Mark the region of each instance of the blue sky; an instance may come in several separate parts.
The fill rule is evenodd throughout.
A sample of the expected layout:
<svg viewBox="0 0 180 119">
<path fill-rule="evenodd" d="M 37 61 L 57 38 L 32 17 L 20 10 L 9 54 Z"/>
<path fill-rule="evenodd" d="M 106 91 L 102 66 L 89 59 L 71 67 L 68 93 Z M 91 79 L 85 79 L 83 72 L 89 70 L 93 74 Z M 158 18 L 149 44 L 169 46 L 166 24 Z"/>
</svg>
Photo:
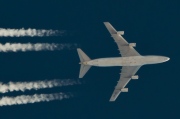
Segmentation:
<svg viewBox="0 0 180 119">
<path fill-rule="evenodd" d="M 179 117 L 178 112 L 178 108 L 180 104 L 179 87 L 180 80 L 178 79 L 179 69 L 179 35 L 180 19 L 179 15 L 180 11 L 178 6 L 179 2 L 175 1 L 159 0 L 160 1 L 152 0 L 113 0 L 100 1 L 94 0 L 88 1 L 76 0 L 78 1 L 66 0 L 28 0 L 24 1 L 22 0 L 16 1 L 11 0 L 7 1 L 0 1 L 0 15 L 1 17 L 0 28 L 12 28 L 16 29 L 25 28 L 63 30 L 67 33 L 61 36 L 43 37 L 0 37 L 1 43 L 11 42 L 12 43 L 65 43 L 76 44 L 92 59 L 102 57 L 110 57 L 119 56 L 117 47 L 104 25 L 103 22 L 108 21 L 118 30 L 125 30 L 124 38 L 129 42 L 137 43 L 136 50 L 143 55 L 160 55 L 167 56 L 172 59 L 168 62 L 156 65 L 151 65 L 143 66 L 138 72 L 139 80 L 130 82 L 127 86 L 130 92 L 121 94 L 116 101 L 110 104 L 109 99 L 119 78 L 120 67 L 112 67 L 108 68 L 92 67 L 83 79 L 80 80 L 82 84 L 78 85 L 49 89 L 35 90 L 23 92 L 13 92 L 4 94 L 0 94 L 0 96 L 15 96 L 24 94 L 27 95 L 46 93 L 72 92 L 76 97 L 65 100 L 13 106 L 6 106 L 0 107 L 1 117 L 5 119 L 15 118 L 20 119 L 37 119 L 41 118 L 48 119 L 70 119 L 74 118 L 83 119 L 100 119 L 98 118 L 109 119 L 123 118 L 130 119 L 134 118 L 143 119 L 162 118 L 166 119 Z M 75 47 L 74 49 L 57 51 L 23 52 L 0 53 L 0 57 L 1 66 L 0 71 L 1 73 L 0 78 L 2 82 L 6 83 L 10 81 L 32 81 L 50 79 L 69 79 L 78 80 L 79 70 L 79 60 Z"/>
</svg>

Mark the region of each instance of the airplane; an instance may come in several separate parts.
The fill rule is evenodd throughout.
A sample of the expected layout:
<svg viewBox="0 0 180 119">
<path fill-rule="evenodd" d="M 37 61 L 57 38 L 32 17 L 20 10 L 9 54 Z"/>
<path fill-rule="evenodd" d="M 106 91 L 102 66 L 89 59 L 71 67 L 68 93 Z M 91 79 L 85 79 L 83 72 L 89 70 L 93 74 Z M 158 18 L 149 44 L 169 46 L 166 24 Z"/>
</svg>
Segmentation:
<svg viewBox="0 0 180 119">
<path fill-rule="evenodd" d="M 101 58 L 91 60 L 80 48 L 77 48 L 77 50 L 80 60 L 81 67 L 80 68 L 79 78 L 83 78 L 83 77 L 91 67 L 92 66 L 104 67 L 117 66 L 122 66 L 120 78 L 111 97 L 109 101 L 111 102 L 116 100 L 116 99 L 122 91 L 123 92 L 128 92 L 128 88 L 125 88 L 125 87 L 131 79 L 137 79 L 139 78 L 138 75 L 135 75 L 141 66 L 149 64 L 153 64 L 162 63 L 167 61 L 171 59 L 169 57 L 161 56 L 157 56 L 153 55 L 143 56 L 138 53 L 134 48 L 136 45 L 136 43 L 129 43 L 121 36 L 124 35 L 124 31 L 116 31 L 114 27 L 108 22 L 104 22 L 104 24 L 108 30 L 115 42 L 117 43 L 118 49 L 121 55 L 121 57 Z"/>
</svg>

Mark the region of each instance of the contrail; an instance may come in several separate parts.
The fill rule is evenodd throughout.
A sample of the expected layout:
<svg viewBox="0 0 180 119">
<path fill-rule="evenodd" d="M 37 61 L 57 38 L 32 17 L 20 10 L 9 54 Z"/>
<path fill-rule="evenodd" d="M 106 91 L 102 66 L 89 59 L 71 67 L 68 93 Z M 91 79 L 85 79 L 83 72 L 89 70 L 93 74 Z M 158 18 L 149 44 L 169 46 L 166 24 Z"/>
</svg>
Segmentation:
<svg viewBox="0 0 180 119">
<path fill-rule="evenodd" d="M 42 102 L 46 102 L 44 101 L 49 102 L 49 101 L 58 100 L 67 99 L 74 96 L 70 93 L 55 93 L 53 94 L 41 94 L 27 95 L 23 95 L 15 97 L 11 97 L 5 96 L 7 97 L 2 97 L 0 100 L 0 106 L 13 105 L 18 105 L 30 103 Z"/>
<path fill-rule="evenodd" d="M 17 29 L 8 29 L 0 28 L 0 37 L 19 37 L 28 36 L 32 37 L 36 36 L 40 37 L 47 36 L 60 36 L 64 34 L 65 32 L 66 31 L 52 30 L 48 30 L 42 29 L 38 30 L 29 28 L 30 29 L 23 29 L 25 28 Z"/>
<path fill-rule="evenodd" d="M 34 43 L 36 44 L 29 43 L 9 43 L 1 44 L 0 42 L 0 52 L 12 52 L 23 51 L 21 52 L 30 51 L 36 51 L 49 50 L 51 51 L 56 50 L 71 49 L 74 47 L 76 47 L 76 44 L 60 44 L 50 43 L 52 44 L 48 43 Z"/>
<path fill-rule="evenodd" d="M 4 93 L 16 91 L 22 91 L 24 92 L 26 90 L 32 90 L 32 89 L 36 90 L 40 89 L 49 88 L 58 87 L 71 85 L 80 84 L 80 83 L 81 82 L 70 79 L 63 79 L 65 80 L 59 79 L 55 79 L 53 80 L 49 80 L 39 81 L 23 82 L 10 82 L 6 84 L 2 84 L 4 83 L 0 82 L 0 93 Z"/>
</svg>

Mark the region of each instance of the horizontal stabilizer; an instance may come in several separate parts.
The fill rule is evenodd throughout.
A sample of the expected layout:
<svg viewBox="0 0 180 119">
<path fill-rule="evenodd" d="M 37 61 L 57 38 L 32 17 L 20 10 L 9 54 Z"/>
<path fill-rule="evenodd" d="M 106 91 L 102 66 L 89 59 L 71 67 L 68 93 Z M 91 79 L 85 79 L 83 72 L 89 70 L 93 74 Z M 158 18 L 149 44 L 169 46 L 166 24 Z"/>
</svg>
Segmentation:
<svg viewBox="0 0 180 119">
<path fill-rule="evenodd" d="M 84 62 L 92 60 L 79 48 L 77 50 L 81 63 L 80 61 L 81 66 L 80 69 L 79 78 L 83 78 L 83 77 L 91 67 L 92 66 L 86 65 L 85 66 Z"/>
<path fill-rule="evenodd" d="M 79 48 L 77 48 L 77 51 L 81 62 L 88 61 L 92 60 Z"/>
<path fill-rule="evenodd" d="M 92 66 L 86 65 L 81 64 L 80 72 L 79 77 L 79 78 L 83 78 L 83 77 L 91 67 Z"/>
</svg>

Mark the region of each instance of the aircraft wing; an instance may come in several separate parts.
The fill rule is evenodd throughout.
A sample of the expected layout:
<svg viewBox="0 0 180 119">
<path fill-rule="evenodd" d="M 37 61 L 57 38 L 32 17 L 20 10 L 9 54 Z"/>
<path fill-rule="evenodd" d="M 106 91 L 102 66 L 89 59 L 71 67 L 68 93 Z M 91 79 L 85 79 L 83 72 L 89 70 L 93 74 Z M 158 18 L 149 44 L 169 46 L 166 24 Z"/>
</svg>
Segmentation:
<svg viewBox="0 0 180 119">
<path fill-rule="evenodd" d="M 139 56 L 140 54 L 131 46 L 129 44 L 121 35 L 122 33 L 116 31 L 112 25 L 108 22 L 104 22 L 105 25 L 108 30 L 115 41 L 117 43 L 118 47 L 119 50 L 122 57 L 135 56 Z"/>
<path fill-rule="evenodd" d="M 115 101 L 118 96 L 121 92 L 121 88 L 122 90 L 128 83 L 131 79 L 131 77 L 135 75 L 135 74 L 139 69 L 141 66 L 123 66 L 121 70 L 121 75 L 117 85 L 116 86 L 114 91 L 110 99 L 110 101 Z"/>
</svg>

